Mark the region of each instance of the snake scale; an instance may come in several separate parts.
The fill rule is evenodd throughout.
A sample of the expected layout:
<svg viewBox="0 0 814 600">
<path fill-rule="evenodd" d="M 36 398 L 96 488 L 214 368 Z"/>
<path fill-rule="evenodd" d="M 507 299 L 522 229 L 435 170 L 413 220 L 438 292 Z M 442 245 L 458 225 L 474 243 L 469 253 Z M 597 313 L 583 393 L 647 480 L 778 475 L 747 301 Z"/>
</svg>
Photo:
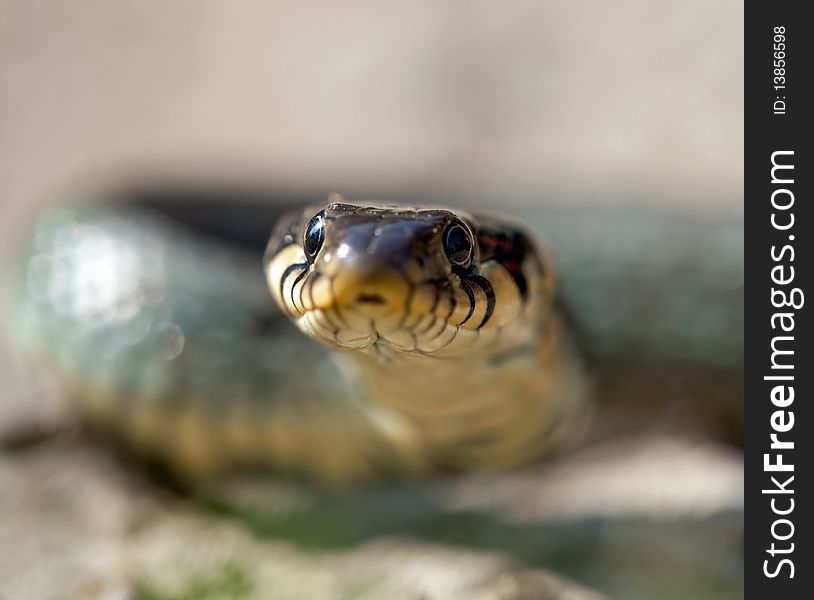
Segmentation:
<svg viewBox="0 0 814 600">
<path fill-rule="evenodd" d="M 614 420 L 627 423 L 619 398 L 647 421 L 659 400 L 669 396 L 693 413 L 739 419 L 742 354 L 742 228 L 738 220 L 688 218 L 650 211 L 595 211 L 538 205 L 519 209 L 515 220 L 423 202 L 416 206 L 330 197 L 327 201 L 282 210 L 276 203 L 235 200 L 200 203 L 168 200 L 166 190 L 126 194 L 115 202 L 81 202 L 46 211 L 39 219 L 13 289 L 9 325 L 18 352 L 78 407 L 86 423 L 168 466 L 178 477 L 195 482 L 234 468 L 261 467 L 306 474 L 339 485 L 382 474 L 423 475 L 436 472 L 514 467 L 565 449 Z"/>
</svg>

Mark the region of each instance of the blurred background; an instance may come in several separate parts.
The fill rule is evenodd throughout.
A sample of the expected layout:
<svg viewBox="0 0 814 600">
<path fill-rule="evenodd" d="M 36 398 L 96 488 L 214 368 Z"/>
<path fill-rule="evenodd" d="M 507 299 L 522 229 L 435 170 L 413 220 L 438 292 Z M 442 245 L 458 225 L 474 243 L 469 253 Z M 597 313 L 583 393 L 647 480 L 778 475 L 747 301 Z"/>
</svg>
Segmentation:
<svg viewBox="0 0 814 600">
<path fill-rule="evenodd" d="M 393 2 L 195 1 L 0 1 L 0 264 L 6 273 L 36 211 L 68 189 L 114 181 L 254 182 L 282 189 L 407 197 L 429 191 L 440 197 L 474 199 L 510 212 L 512 205 L 540 201 L 569 205 L 629 206 L 739 218 L 742 211 L 743 99 L 742 4 L 733 0 L 651 2 L 643 0 Z M 169 501 L 89 448 L 62 440 L 50 448 L 0 454 L 0 598 L 209 598 L 232 597 L 331 598 L 433 598 L 600 597 L 571 585 L 571 578 L 621 598 L 729 598 L 739 594 L 738 523 L 742 481 L 738 451 L 662 440 L 643 452 L 620 451 L 599 468 L 589 460 L 574 467 L 587 482 L 603 472 L 612 497 L 616 474 L 642 468 L 642 489 L 616 491 L 626 497 L 661 498 L 679 516 L 657 529 L 629 525 L 653 506 L 621 507 L 622 521 L 600 521 L 610 500 L 602 496 L 580 516 L 603 525 L 582 530 L 571 549 L 562 549 L 557 498 L 574 498 L 583 479 L 569 479 L 568 493 L 545 479 L 556 492 L 525 512 L 504 499 L 478 500 L 493 510 L 505 510 L 510 524 L 538 522 L 524 550 L 545 560 L 523 560 L 501 547 L 518 531 L 493 524 L 482 535 L 503 541 L 472 546 L 442 540 L 404 541 L 404 531 L 316 555 L 287 541 L 259 539 L 228 523 L 212 521 Z M 49 419 L 53 409 L 11 365 L 10 354 L 0 338 L 0 432 L 26 419 Z M 606 548 L 587 571 L 572 567 L 585 541 Z M 166 568 L 183 547 L 212 546 L 207 556 Z M 538 488 L 524 479 L 502 483 L 521 497 L 533 497 Z M 654 560 L 647 539 L 682 537 Z M 466 486 L 448 494 L 457 510 L 473 508 Z M 696 528 L 708 551 L 673 532 Z M 735 514 L 735 520 L 705 522 L 706 515 Z M 671 488 L 664 474 L 687 476 Z M 616 553 L 622 538 L 631 550 L 625 557 Z M 245 554 L 249 571 L 232 560 Z"/>
</svg>

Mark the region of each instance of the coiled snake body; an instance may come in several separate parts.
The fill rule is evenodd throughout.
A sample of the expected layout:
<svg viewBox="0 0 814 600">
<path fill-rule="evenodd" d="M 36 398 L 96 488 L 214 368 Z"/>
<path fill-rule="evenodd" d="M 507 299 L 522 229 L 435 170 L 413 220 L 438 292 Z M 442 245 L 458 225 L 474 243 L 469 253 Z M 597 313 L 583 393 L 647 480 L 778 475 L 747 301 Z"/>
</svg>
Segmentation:
<svg viewBox="0 0 814 600">
<path fill-rule="evenodd" d="M 93 205 L 53 212 L 39 221 L 13 305 L 12 331 L 25 356 L 47 366 L 92 425 L 115 433 L 129 445 L 168 464 L 181 477 L 196 480 L 238 466 L 261 466 L 308 473 L 323 480 L 344 483 L 380 473 L 423 474 L 435 471 L 506 467 L 528 462 L 579 441 L 586 426 L 597 379 L 589 375 L 561 307 L 560 282 L 550 251 L 535 244 L 530 233 L 508 221 L 439 207 L 409 207 L 331 198 L 326 205 L 302 209 L 257 225 L 273 231 L 262 262 L 243 248 L 212 242 L 141 207 Z M 587 321 L 588 337 L 596 338 L 595 355 L 656 354 L 648 346 L 652 328 L 630 334 L 619 323 L 637 316 L 608 295 L 603 316 Z M 738 336 L 710 343 L 707 326 L 698 340 L 686 331 L 660 335 L 685 364 L 738 369 Z M 680 303 L 685 316 L 700 306 L 727 304 L 734 315 L 722 330 L 738 320 L 738 281 L 713 281 L 697 294 L 703 304 Z M 288 319 L 279 318 L 267 291 Z M 624 278 L 613 276 L 613 284 L 624 288 Z"/>
</svg>

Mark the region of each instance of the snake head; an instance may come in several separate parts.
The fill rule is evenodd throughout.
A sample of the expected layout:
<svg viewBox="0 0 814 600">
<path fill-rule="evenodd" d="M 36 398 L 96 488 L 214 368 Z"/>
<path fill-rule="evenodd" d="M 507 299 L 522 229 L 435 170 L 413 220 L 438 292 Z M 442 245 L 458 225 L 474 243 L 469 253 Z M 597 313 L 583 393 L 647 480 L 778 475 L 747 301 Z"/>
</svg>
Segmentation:
<svg viewBox="0 0 814 600">
<path fill-rule="evenodd" d="M 329 346 L 347 350 L 383 349 L 403 353 L 434 355 L 452 349 L 463 350 L 463 340 L 477 341 L 516 321 L 525 310 L 529 296 L 529 279 L 541 272 L 527 238 L 495 228 L 466 213 L 440 207 L 412 207 L 375 203 L 351 203 L 334 195 L 327 204 L 290 215 L 279 222 L 269 242 L 265 260 L 265 271 L 269 288 L 279 307 L 309 336 Z"/>
</svg>

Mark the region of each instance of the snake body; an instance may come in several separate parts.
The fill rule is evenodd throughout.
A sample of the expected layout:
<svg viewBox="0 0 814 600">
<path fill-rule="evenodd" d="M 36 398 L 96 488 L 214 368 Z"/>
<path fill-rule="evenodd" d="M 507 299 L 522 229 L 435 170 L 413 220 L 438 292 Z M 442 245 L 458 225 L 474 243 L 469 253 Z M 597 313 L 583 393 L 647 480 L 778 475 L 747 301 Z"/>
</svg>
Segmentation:
<svg viewBox="0 0 814 600">
<path fill-rule="evenodd" d="M 631 265 L 649 264 L 631 253 L 594 278 L 596 264 L 584 263 L 585 282 L 575 270 L 570 295 L 563 303 L 559 268 L 577 269 L 586 256 L 566 252 L 558 268 L 553 251 L 534 241 L 534 234 L 508 220 L 446 208 L 354 201 L 333 197 L 327 203 L 269 218 L 260 211 L 254 226 L 271 234 L 262 260 L 249 246 L 213 240 L 142 206 L 93 203 L 50 212 L 39 220 L 12 303 L 11 327 L 16 346 L 32 364 L 45 365 L 88 422 L 169 465 L 178 476 L 195 481 L 235 467 L 263 467 L 307 473 L 325 481 L 343 483 L 382 473 L 424 474 L 438 471 L 503 468 L 535 460 L 579 441 L 589 421 L 592 399 L 603 386 L 578 349 L 576 329 L 589 341 L 587 353 L 600 361 L 681 365 L 739 372 L 737 225 L 700 228 L 708 243 L 737 247 L 724 271 L 708 273 L 699 264 L 659 308 L 665 316 L 708 319 L 707 327 L 676 328 L 669 318 L 643 329 L 629 303 L 660 302 L 651 285 L 632 287 Z M 685 266 L 695 258 L 688 244 L 667 254 Z M 603 305 L 591 318 L 583 318 L 591 302 Z M 581 218 L 570 221 L 572 232 L 591 223 Z M 567 303 L 578 310 L 572 322 L 563 308 Z M 644 227 L 638 239 L 658 234 Z"/>
</svg>

